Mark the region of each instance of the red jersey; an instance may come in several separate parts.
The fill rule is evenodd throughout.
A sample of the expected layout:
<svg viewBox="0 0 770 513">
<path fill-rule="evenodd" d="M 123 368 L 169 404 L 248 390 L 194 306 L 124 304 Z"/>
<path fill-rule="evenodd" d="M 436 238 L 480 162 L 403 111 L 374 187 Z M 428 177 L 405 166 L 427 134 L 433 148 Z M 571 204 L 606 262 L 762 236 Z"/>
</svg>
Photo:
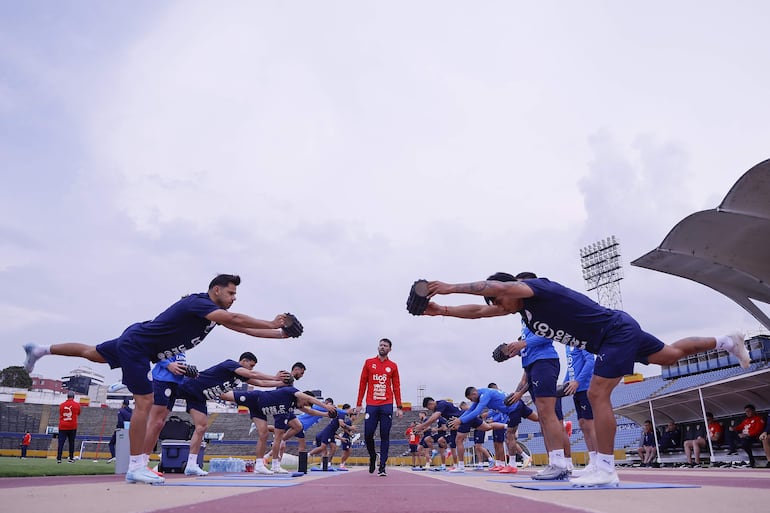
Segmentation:
<svg viewBox="0 0 770 513">
<path fill-rule="evenodd" d="M 723 428 L 719 422 L 714 421 L 708 424 L 708 429 L 711 440 L 715 442 L 718 441 L 722 438 Z"/>
<path fill-rule="evenodd" d="M 29 446 L 31 442 L 31 434 L 29 433 L 25 433 L 25 434 L 22 441 L 22 445 Z"/>
<path fill-rule="evenodd" d="M 420 443 L 420 439 L 421 439 L 420 435 L 414 432 L 412 427 L 409 427 L 405 432 L 405 436 L 407 437 L 409 446 L 410 445 L 417 445 Z"/>
<path fill-rule="evenodd" d="M 758 437 L 762 432 L 765 426 L 764 420 L 759 415 L 754 415 L 751 417 L 747 417 L 739 424 L 734 428 L 736 432 L 742 433 L 754 438 Z"/>
<path fill-rule="evenodd" d="M 361 373 L 359 391 L 357 401 L 358 408 L 362 405 L 364 394 L 366 391 L 366 405 L 380 405 L 393 404 L 394 398 L 397 406 L 401 407 L 400 381 L 397 364 L 387 358 L 382 362 L 378 356 L 366 360 Z"/>
<path fill-rule="evenodd" d="M 78 423 L 78 417 L 80 413 L 80 404 L 72 399 L 69 399 L 59 405 L 59 430 L 76 430 Z"/>
</svg>

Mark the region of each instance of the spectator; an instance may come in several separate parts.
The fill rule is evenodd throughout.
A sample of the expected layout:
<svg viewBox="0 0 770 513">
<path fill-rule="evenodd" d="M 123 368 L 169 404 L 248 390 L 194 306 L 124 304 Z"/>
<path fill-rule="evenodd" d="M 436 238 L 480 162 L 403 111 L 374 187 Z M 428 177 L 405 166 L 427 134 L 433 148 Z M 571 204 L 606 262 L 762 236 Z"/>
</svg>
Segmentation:
<svg viewBox="0 0 770 513">
<path fill-rule="evenodd" d="M 736 427 L 730 426 L 729 431 L 729 450 L 728 454 L 737 454 L 737 448 L 738 444 L 747 454 L 749 459 L 749 465 L 754 468 L 756 464 L 752 449 L 752 443 L 760 441 L 759 436 L 765 429 L 765 422 L 763 418 L 756 414 L 756 407 L 752 404 L 747 404 L 744 408 L 745 418 Z"/>
<path fill-rule="evenodd" d="M 129 398 L 124 398 L 122 402 L 122 406 L 119 410 L 117 416 L 116 430 L 113 433 L 108 445 L 111 456 L 107 463 L 111 463 L 115 461 L 115 456 L 116 437 L 117 429 L 126 429 L 128 423 L 130 423 L 133 410 L 129 407 Z"/>
<path fill-rule="evenodd" d="M 766 459 L 766 468 L 770 468 L 770 421 L 766 422 L 765 430 L 759 435 L 759 439 L 762 443 L 762 444 Z"/>
<path fill-rule="evenodd" d="M 714 419 L 713 413 L 707 411 L 706 416 L 709 435 L 712 445 L 719 445 L 722 443 L 723 429 L 721 424 Z"/>
<path fill-rule="evenodd" d="M 706 428 L 701 424 L 697 424 L 696 426 L 692 426 L 687 430 L 685 434 L 684 449 L 687 460 L 687 464 L 684 466 L 691 467 L 695 465 L 701 466 L 700 456 L 701 450 L 706 448 L 707 443 L 706 438 Z M 695 459 L 694 464 L 692 456 L 694 454 Z"/>
<path fill-rule="evenodd" d="M 681 433 L 674 422 L 670 421 L 661 436 L 659 447 L 660 452 L 671 452 L 681 447 Z"/>
<path fill-rule="evenodd" d="M 63 448 L 66 439 L 68 443 L 69 454 L 68 463 L 74 463 L 74 452 L 75 440 L 80 412 L 80 404 L 74 400 L 75 395 L 73 391 L 69 391 L 67 395 L 68 399 L 59 405 L 59 427 L 58 440 L 57 463 L 61 463 Z"/>
<path fill-rule="evenodd" d="M 21 454 L 20 459 L 26 459 L 27 451 L 31 442 L 31 435 L 29 431 L 26 431 L 21 443 Z"/>
<path fill-rule="evenodd" d="M 652 424 L 650 420 L 646 420 L 643 425 L 642 437 L 641 444 L 638 450 L 638 453 L 641 460 L 641 467 L 651 467 L 656 456 L 657 452 Z"/>
</svg>

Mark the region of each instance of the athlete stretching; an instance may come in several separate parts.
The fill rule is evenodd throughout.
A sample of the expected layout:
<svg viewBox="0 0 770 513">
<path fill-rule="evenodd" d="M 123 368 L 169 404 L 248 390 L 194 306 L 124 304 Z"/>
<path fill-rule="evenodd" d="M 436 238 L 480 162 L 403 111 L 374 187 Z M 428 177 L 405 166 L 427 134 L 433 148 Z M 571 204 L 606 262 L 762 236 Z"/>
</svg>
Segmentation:
<svg viewBox="0 0 770 513">
<path fill-rule="evenodd" d="M 379 341 L 378 348 L 378 356 L 365 360 L 360 378 L 359 391 L 356 406 L 356 414 L 361 412 L 364 395 L 366 394 L 366 409 L 364 425 L 364 435 L 366 447 L 369 455 L 369 473 L 374 473 L 376 464 L 375 431 L 379 423 L 380 449 L 379 477 L 387 477 L 386 464 L 388 457 L 390 432 L 392 424 L 393 406 L 394 398 L 397 406 L 396 415 L 400 418 L 403 414 L 402 409 L 400 385 L 400 379 L 396 363 L 387 358 L 393 345 L 389 339 L 384 338 Z"/>
<path fill-rule="evenodd" d="M 236 299 L 236 287 L 241 283 L 238 275 L 219 275 L 211 281 L 207 292 L 186 295 L 152 320 L 131 325 L 117 338 L 94 346 L 76 342 L 55 344 L 48 346 L 29 344 L 23 346 L 26 352 L 25 369 L 30 373 L 39 358 L 48 354 L 81 357 L 97 363 L 108 363 L 110 368 L 122 368 L 122 381 L 134 395 L 135 407 L 129 430 L 130 456 L 126 482 L 162 483 L 164 479 L 151 471 L 143 454 L 148 417 L 153 401 L 153 388 L 148 376 L 151 362 L 157 362 L 199 345 L 215 326 L 220 324 L 232 330 L 256 337 L 271 338 L 286 338 L 281 328 L 285 324 L 285 314 L 280 314 L 271 321 L 256 319 L 249 316 L 228 311 Z"/>
<path fill-rule="evenodd" d="M 485 281 L 461 284 L 449 284 L 434 280 L 428 284 L 429 296 L 459 293 L 483 296 L 488 305 L 471 304 L 458 306 L 443 306 L 431 301 L 424 314 L 435 316 L 443 315 L 472 319 L 520 313 L 524 321 L 534 334 L 586 350 L 597 355 L 595 367 L 588 391 L 588 398 L 593 409 L 598 451 L 595 471 L 571 481 L 578 486 L 617 485 L 619 481 L 614 465 L 613 453 L 616 424 L 610 396 L 623 375 L 632 373 L 635 361 L 647 364 L 671 365 L 683 357 L 714 348 L 731 352 L 745 369 L 751 364 L 741 333 L 718 337 L 688 337 L 667 345 L 641 329 L 638 323 L 626 312 L 605 308 L 584 295 L 545 278 L 518 280 L 508 273 L 497 273 Z M 513 357 L 524 347 L 524 342 L 516 341 L 506 345 L 506 354 Z"/>
</svg>

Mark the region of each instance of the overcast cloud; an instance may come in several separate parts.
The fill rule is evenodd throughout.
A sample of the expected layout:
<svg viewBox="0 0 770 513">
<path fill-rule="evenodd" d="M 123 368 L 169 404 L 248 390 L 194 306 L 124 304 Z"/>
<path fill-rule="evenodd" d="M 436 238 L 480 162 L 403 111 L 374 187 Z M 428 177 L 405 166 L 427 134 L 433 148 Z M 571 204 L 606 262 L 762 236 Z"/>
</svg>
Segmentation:
<svg viewBox="0 0 770 513">
<path fill-rule="evenodd" d="M 669 343 L 686 334 L 718 335 L 735 329 L 756 330 L 760 325 L 736 305 L 709 288 L 627 264 L 659 244 L 676 222 L 694 211 L 715 207 L 745 170 L 768 157 L 770 53 L 764 37 L 769 8 L 764 2 L 648 2 L 634 6 L 604 2 L 558 3 L 374 2 L 34 2 L 0 1 L 0 274 L 6 292 L 0 300 L 0 368 L 22 363 L 24 342 L 81 341 L 94 344 L 115 337 L 131 322 L 152 318 L 184 293 L 203 291 L 214 274 L 231 271 L 244 278 L 233 310 L 268 319 L 285 310 L 297 314 L 307 330 L 299 340 L 259 340 L 218 328 L 188 358 L 202 368 L 252 349 L 262 370 L 273 371 L 302 359 L 309 367 L 302 387 L 319 388 L 339 402 L 354 402 L 362 360 L 375 354 L 378 338 L 391 337 L 405 400 L 416 402 L 421 384 L 428 395 L 460 399 L 465 386 L 495 382 L 510 390 L 521 377 L 520 361 L 497 364 L 489 357 L 494 346 L 519 335 L 518 317 L 478 321 L 410 317 L 403 305 L 415 278 L 466 282 L 497 272 L 530 270 L 582 291 L 578 248 L 612 234 L 621 240 L 626 277 L 621 286 L 624 306 L 647 329 Z M 56 379 L 86 361 L 47 356 L 34 371 Z M 477 300 L 459 296 L 440 299 L 452 305 Z M 112 382 L 120 373 L 92 363 Z M 658 375 L 659 367 L 637 370 Z"/>
</svg>

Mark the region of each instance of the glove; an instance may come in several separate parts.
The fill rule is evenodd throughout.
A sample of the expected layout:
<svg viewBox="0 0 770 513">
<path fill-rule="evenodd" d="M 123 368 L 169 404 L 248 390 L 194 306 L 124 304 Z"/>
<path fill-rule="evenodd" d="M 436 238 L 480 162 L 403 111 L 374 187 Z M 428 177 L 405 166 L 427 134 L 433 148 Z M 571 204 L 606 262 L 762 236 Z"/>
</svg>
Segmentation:
<svg viewBox="0 0 770 513">
<path fill-rule="evenodd" d="M 406 303 L 407 311 L 413 315 L 422 315 L 427 307 L 429 302 L 428 295 L 427 281 L 423 279 L 414 282 L 412 286 Z"/>
<path fill-rule="evenodd" d="M 285 316 L 286 316 L 285 325 L 281 329 L 287 336 L 292 338 L 296 338 L 302 335 L 304 329 L 297 317 L 290 313 L 286 313 Z"/>
<path fill-rule="evenodd" d="M 337 418 L 337 412 L 336 407 L 334 410 L 330 411 L 327 412 L 330 419 L 334 419 Z"/>
<path fill-rule="evenodd" d="M 503 362 L 511 358 L 510 356 L 506 354 L 503 350 L 506 347 L 507 343 L 502 343 L 496 347 L 493 351 L 492 355 L 493 359 L 497 362 Z"/>
<path fill-rule="evenodd" d="M 199 376 L 199 372 L 196 366 L 187 364 L 185 364 L 184 376 L 194 379 L 198 377 Z"/>
</svg>

